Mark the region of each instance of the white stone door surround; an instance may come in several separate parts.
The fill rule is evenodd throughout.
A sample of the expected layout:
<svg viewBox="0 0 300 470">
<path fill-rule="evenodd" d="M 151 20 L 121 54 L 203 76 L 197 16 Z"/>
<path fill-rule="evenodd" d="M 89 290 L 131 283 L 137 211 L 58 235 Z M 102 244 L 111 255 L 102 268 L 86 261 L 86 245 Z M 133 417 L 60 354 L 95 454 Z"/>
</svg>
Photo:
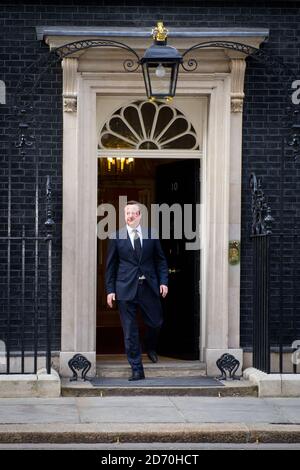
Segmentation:
<svg viewBox="0 0 300 470">
<path fill-rule="evenodd" d="M 202 60 L 196 72 L 178 74 L 177 96 L 207 96 L 209 104 L 207 135 L 202 168 L 202 200 L 204 207 L 202 223 L 201 320 L 201 360 L 206 361 L 208 374 L 213 375 L 218 372 L 215 362 L 223 352 L 233 353 L 242 362 L 242 351 L 240 347 L 240 265 L 231 266 L 228 262 L 228 240 L 240 240 L 241 206 L 241 164 L 243 85 L 245 68 L 245 54 L 216 48 L 197 51 L 194 55 Z M 101 95 L 145 96 L 141 72 L 125 73 L 121 69 L 124 52 L 106 50 L 96 54 L 94 49 L 63 60 L 64 82 L 63 191 L 62 315 L 62 338 L 60 358 L 60 373 L 65 376 L 71 375 L 67 362 L 76 353 L 83 353 L 92 363 L 91 375 L 95 374 L 96 352 L 96 288 L 97 162 L 96 96 Z M 182 35 L 179 30 L 168 43 L 182 50 L 198 42 L 213 38 L 231 40 L 258 47 L 267 35 L 267 31 L 251 30 L 230 31 L 218 30 L 197 30 L 189 37 Z M 56 47 L 79 39 L 78 27 L 68 37 L 46 28 L 43 34 L 50 47 Z M 115 39 L 124 41 L 141 52 L 152 43 L 147 35 L 134 40 L 124 32 Z M 86 27 L 80 36 L 91 37 L 87 34 Z"/>
</svg>

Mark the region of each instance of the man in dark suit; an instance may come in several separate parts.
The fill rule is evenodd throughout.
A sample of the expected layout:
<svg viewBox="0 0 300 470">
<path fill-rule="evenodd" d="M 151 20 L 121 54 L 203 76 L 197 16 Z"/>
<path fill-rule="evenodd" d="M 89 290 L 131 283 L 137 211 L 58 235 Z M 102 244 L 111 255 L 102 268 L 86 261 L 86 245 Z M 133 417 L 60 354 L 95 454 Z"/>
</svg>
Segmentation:
<svg viewBox="0 0 300 470">
<path fill-rule="evenodd" d="M 152 362 L 157 362 L 156 347 L 160 328 L 163 322 L 162 309 L 160 299 L 160 293 L 164 298 L 168 292 L 168 266 L 158 238 L 154 237 L 152 232 L 140 226 L 141 214 L 139 203 L 135 201 L 129 201 L 125 208 L 125 218 L 126 226 L 117 232 L 114 236 L 110 238 L 106 265 L 106 278 L 107 304 L 112 308 L 114 300 L 117 300 L 123 329 L 126 354 L 132 369 L 132 375 L 128 380 L 140 380 L 145 378 L 143 367 L 136 314 L 138 305 L 148 328 L 145 339 L 145 343 L 148 356 Z"/>
</svg>

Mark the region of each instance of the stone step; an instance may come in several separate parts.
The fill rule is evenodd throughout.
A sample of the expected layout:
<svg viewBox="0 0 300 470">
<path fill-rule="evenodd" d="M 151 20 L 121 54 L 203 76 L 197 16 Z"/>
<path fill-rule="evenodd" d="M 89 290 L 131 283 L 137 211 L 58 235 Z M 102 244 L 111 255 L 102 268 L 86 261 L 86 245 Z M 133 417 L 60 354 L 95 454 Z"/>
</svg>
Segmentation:
<svg viewBox="0 0 300 470">
<path fill-rule="evenodd" d="M 258 396 L 258 391 L 257 386 L 250 384 L 250 382 L 244 380 L 236 381 L 228 381 L 215 386 L 195 386 L 194 377 L 191 385 L 187 376 L 186 378 L 187 382 L 185 386 L 160 386 L 159 380 L 157 385 L 145 386 L 145 381 L 141 381 L 133 383 L 123 379 L 124 384 L 116 386 L 112 385 L 94 386 L 88 381 L 71 382 L 67 379 L 62 379 L 62 386 L 61 390 L 62 396 L 71 396 L 75 397 L 94 396 L 148 396 L 152 395 L 169 396 L 210 396 L 214 397 L 239 396 Z M 152 378 L 152 383 L 155 381 Z"/>
<path fill-rule="evenodd" d="M 144 369 L 147 377 L 178 377 L 176 376 L 184 377 L 203 376 L 206 372 L 205 364 L 198 361 L 178 361 L 174 360 L 172 361 L 161 358 L 160 357 L 158 363 L 152 363 L 146 356 L 143 360 Z M 96 372 L 97 377 L 116 378 L 126 378 L 130 376 L 131 370 L 127 361 L 123 360 L 124 361 L 118 360 L 117 361 L 111 360 L 100 360 L 102 361 L 97 361 Z"/>
</svg>

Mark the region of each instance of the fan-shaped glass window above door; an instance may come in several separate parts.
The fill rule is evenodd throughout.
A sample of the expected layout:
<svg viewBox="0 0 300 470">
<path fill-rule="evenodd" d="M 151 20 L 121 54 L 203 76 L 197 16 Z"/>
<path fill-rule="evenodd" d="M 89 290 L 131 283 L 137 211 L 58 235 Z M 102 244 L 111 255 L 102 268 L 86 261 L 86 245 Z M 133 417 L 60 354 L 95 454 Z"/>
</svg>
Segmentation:
<svg viewBox="0 0 300 470">
<path fill-rule="evenodd" d="M 162 102 L 136 101 L 120 108 L 107 120 L 100 133 L 99 140 L 99 149 L 113 149 L 158 150 L 168 150 L 172 149 L 183 150 L 199 150 L 199 144 L 195 130 L 193 126 L 181 111 L 173 107 Z"/>
</svg>

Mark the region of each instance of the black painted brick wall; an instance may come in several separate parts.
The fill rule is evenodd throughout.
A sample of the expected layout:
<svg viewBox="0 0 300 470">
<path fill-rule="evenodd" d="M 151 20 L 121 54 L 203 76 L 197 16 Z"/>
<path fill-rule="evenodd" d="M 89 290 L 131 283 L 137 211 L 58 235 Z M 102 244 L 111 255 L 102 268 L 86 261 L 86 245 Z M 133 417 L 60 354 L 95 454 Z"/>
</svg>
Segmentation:
<svg viewBox="0 0 300 470">
<path fill-rule="evenodd" d="M 261 27 L 270 29 L 270 39 L 264 46 L 264 50 L 279 57 L 287 64 L 299 72 L 300 2 L 285 2 L 178 1 L 102 1 L 32 2 L 11 2 L 0 5 L 0 78 L 6 82 L 10 104 L 17 83 L 26 67 L 39 56 L 47 52 L 47 46 L 36 41 L 34 26 L 42 25 L 117 26 L 143 26 L 152 27 L 157 19 L 162 18 L 168 27 Z M 264 188 L 276 219 L 275 232 L 292 229 L 300 207 L 299 174 L 298 166 L 287 158 L 284 168 L 284 200 L 280 201 L 279 191 L 281 151 L 281 121 L 285 104 L 284 92 L 288 83 L 279 84 L 276 67 L 267 67 L 250 59 L 247 70 L 245 88 L 246 95 L 244 113 L 243 146 L 242 242 L 241 285 L 241 341 L 243 346 L 251 345 L 252 285 L 251 244 L 249 237 L 250 211 L 249 176 L 252 170 L 262 177 Z M 46 174 L 50 174 L 53 179 L 53 194 L 56 226 L 53 255 L 54 259 L 54 301 L 55 317 L 53 321 L 55 348 L 60 348 L 60 312 L 62 165 L 61 68 L 57 64 L 43 80 L 43 90 L 37 110 L 36 134 L 41 136 L 41 148 L 38 166 L 42 192 Z M 34 154 L 29 151 L 24 162 L 20 163 L 20 157 L 15 151 L 11 158 L 13 171 L 13 234 L 20 234 L 22 219 L 27 229 L 32 231 L 34 194 Z M 296 252 L 292 240 L 285 237 L 283 252 L 285 262 L 283 271 L 285 288 L 283 305 L 289 329 L 293 328 L 293 306 L 300 307 L 295 287 L 300 279 L 296 264 L 292 262 Z M 9 107 L 0 105 L 0 123 L 1 173 L 0 177 L 1 205 L 0 232 L 5 236 L 7 225 L 7 178 L 8 164 L 6 151 L 10 122 L 8 115 Z M 280 268 L 278 264 L 279 240 L 274 236 L 271 293 L 273 336 L 275 342 L 280 304 Z M 5 292 L 2 288 L 1 295 L 0 326 L 5 326 Z M 4 283 L 6 272 L 4 244 L 0 249 L 2 268 L 0 281 Z M 33 308 L 29 301 L 27 308 L 27 320 L 30 325 Z M 40 209 L 40 228 L 45 220 L 45 213 L 43 205 Z M 41 275 L 45 274 L 45 255 L 40 259 Z M 32 290 L 33 277 L 31 264 L 30 281 L 27 286 L 28 292 Z M 281 206 L 283 216 L 282 227 L 279 223 Z M 29 332 L 26 337 L 27 347 L 31 340 Z M 14 307 L 17 316 L 19 307 L 16 300 Z M 286 337 L 287 343 L 293 338 L 291 334 Z M 41 328 L 44 329 L 44 318 L 41 318 Z"/>
</svg>

